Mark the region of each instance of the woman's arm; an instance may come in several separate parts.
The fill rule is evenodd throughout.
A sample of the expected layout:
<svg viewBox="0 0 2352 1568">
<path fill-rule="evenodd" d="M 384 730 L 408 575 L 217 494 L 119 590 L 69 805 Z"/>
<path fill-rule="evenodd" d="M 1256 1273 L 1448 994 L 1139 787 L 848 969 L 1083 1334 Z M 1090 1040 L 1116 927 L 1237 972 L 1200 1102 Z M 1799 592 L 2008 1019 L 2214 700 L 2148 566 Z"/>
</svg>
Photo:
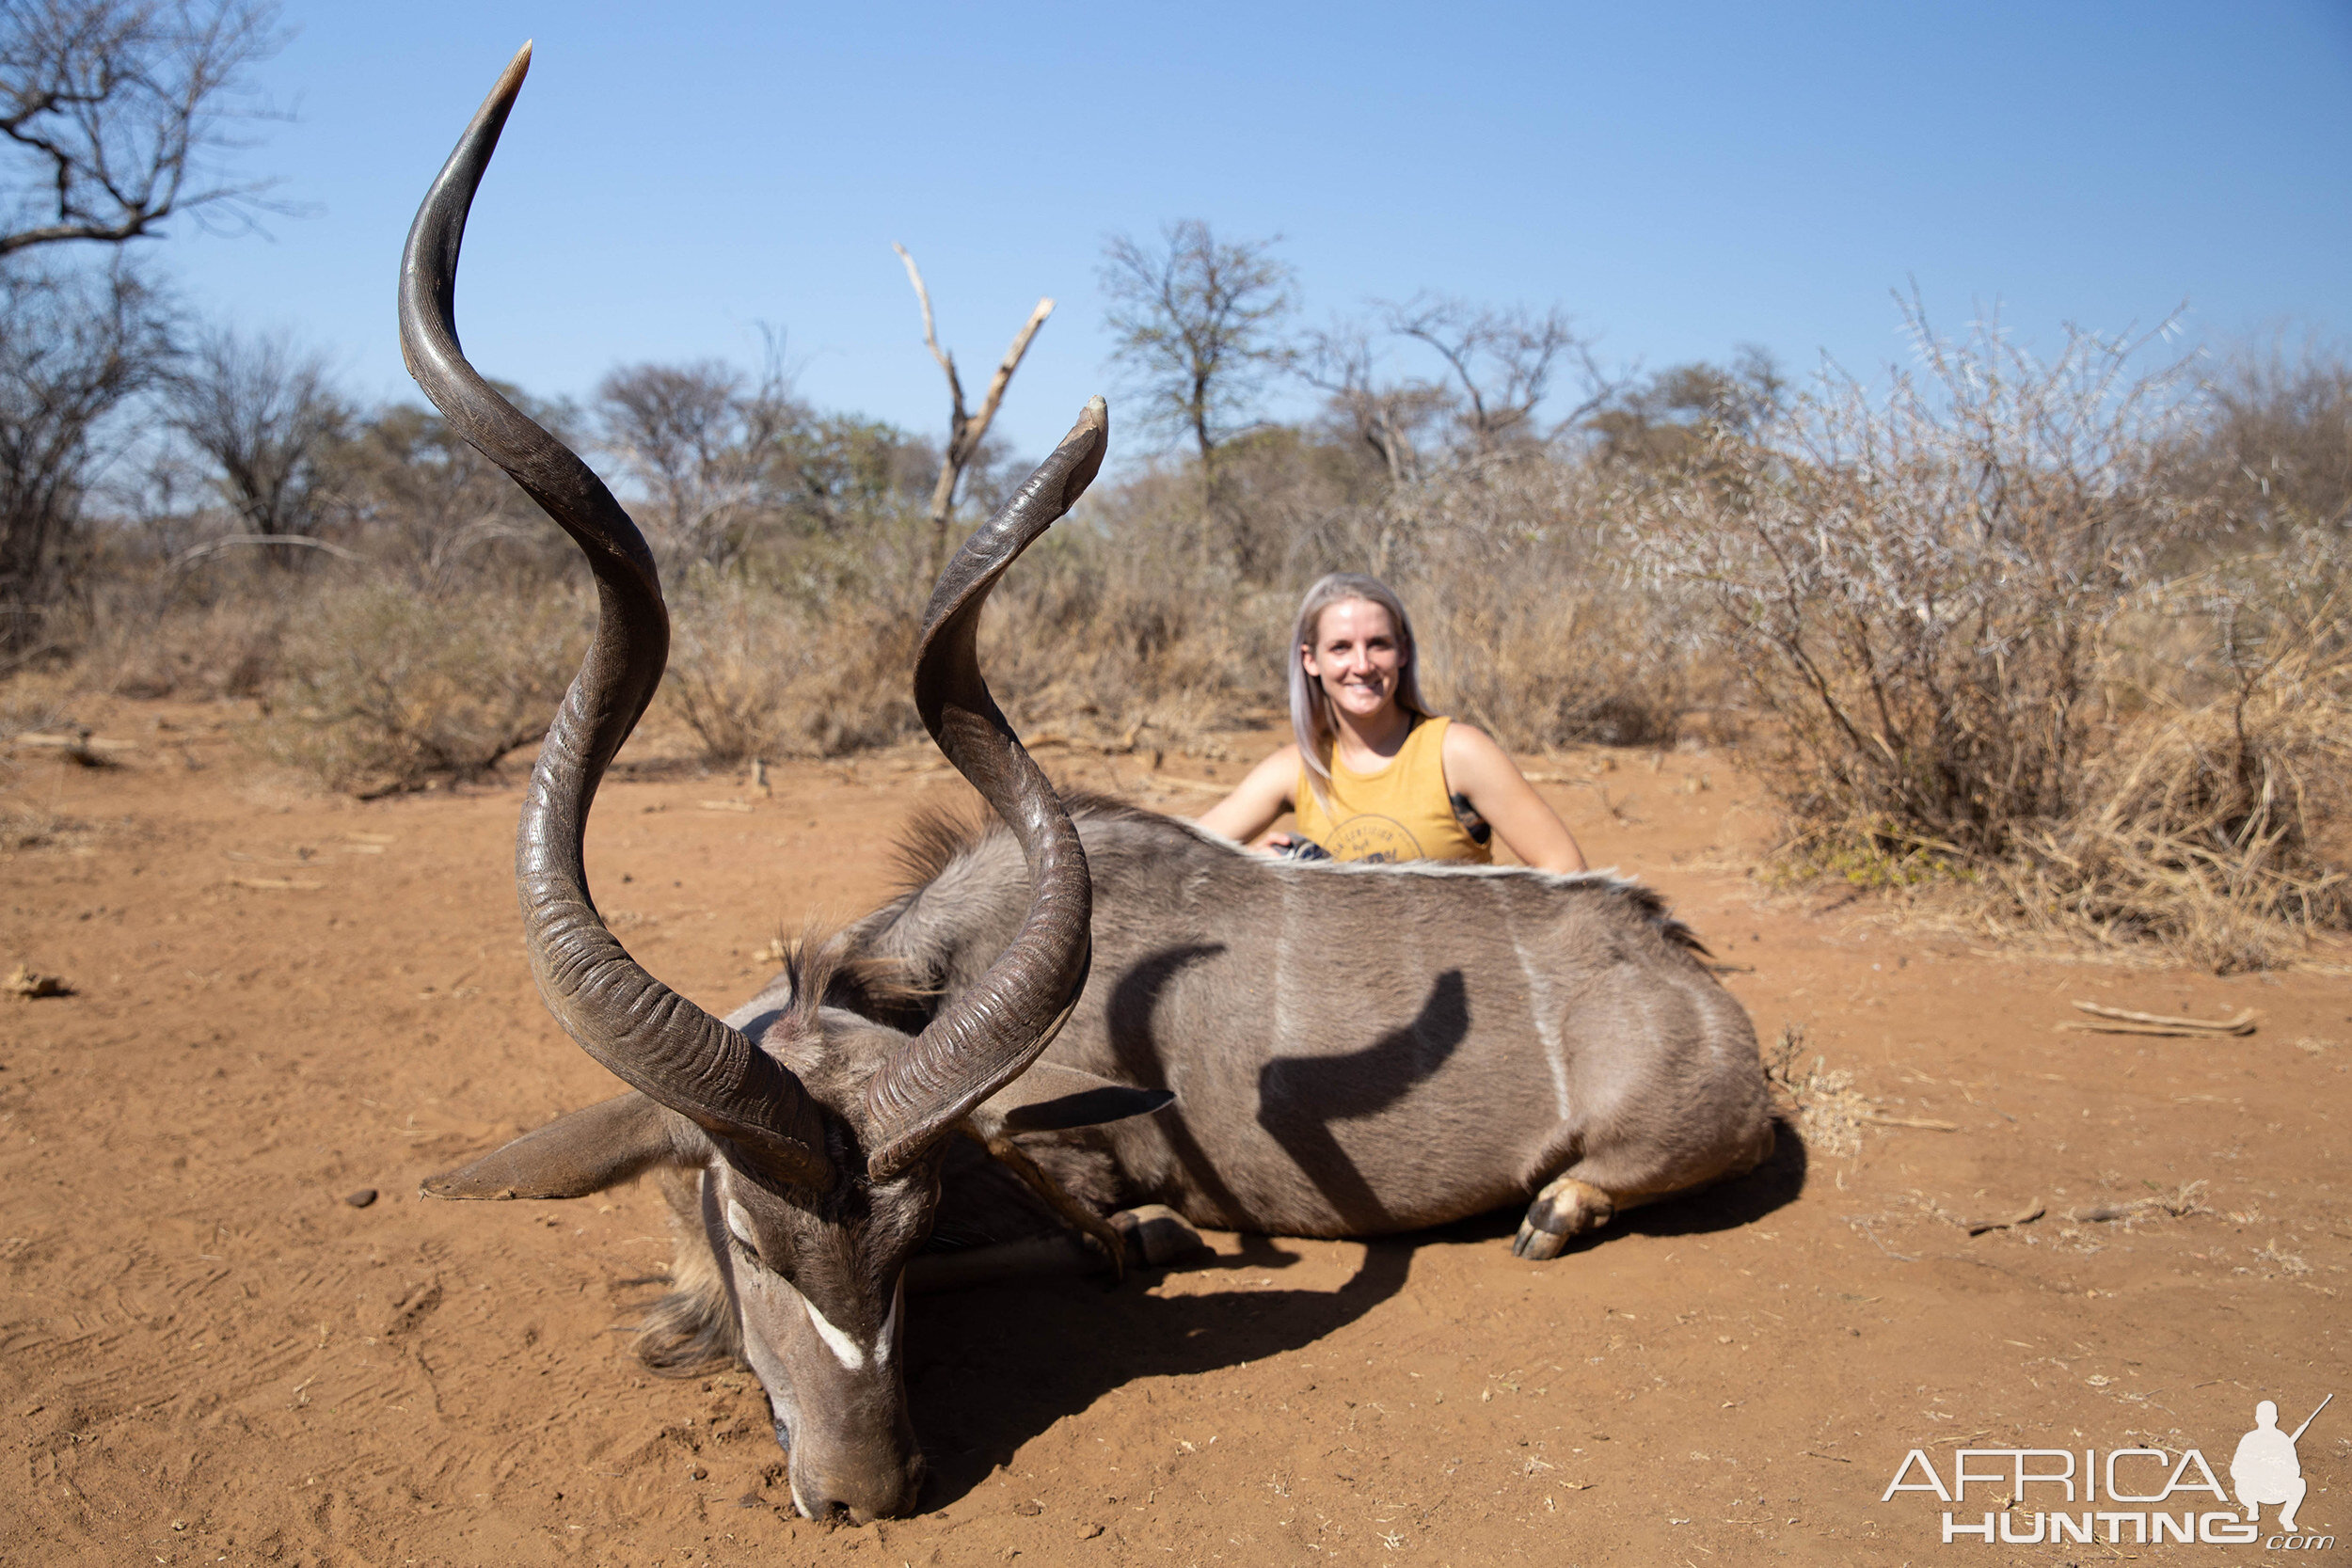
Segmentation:
<svg viewBox="0 0 2352 1568">
<path fill-rule="evenodd" d="M 1588 869 L 1582 852 L 1562 819 L 1530 784 L 1505 752 L 1484 732 L 1456 721 L 1449 725 L 1443 740 L 1442 762 L 1449 790 L 1463 794 L 1519 860 L 1538 869 L 1566 873 Z"/>
<path fill-rule="evenodd" d="M 1202 827 L 1246 845 L 1260 835 L 1290 807 L 1299 768 L 1299 754 L 1295 744 L 1282 748 L 1261 762 L 1230 795 L 1195 819 Z"/>
</svg>

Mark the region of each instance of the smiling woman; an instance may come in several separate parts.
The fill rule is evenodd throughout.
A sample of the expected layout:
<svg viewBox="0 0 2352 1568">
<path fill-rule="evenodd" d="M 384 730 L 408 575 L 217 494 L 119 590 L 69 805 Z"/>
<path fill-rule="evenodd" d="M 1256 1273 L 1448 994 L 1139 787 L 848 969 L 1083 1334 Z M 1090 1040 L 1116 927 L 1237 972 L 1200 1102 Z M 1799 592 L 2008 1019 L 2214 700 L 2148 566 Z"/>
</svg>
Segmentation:
<svg viewBox="0 0 2352 1568">
<path fill-rule="evenodd" d="M 1309 590 L 1295 622 L 1290 688 L 1295 741 L 1263 760 L 1234 791 L 1199 819 L 1201 826 L 1242 842 L 1256 840 L 1288 809 L 1297 814 L 1298 833 L 1270 835 L 1263 847 L 1283 852 L 1361 862 L 1432 860 L 1491 863 L 1494 834 L 1527 865 L 1556 872 L 1582 872 L 1586 863 L 1574 837 L 1498 744 L 1478 729 L 1432 713 L 1419 690 L 1410 618 L 1392 591 L 1375 578 L 1345 573 L 1327 575 Z"/>
</svg>

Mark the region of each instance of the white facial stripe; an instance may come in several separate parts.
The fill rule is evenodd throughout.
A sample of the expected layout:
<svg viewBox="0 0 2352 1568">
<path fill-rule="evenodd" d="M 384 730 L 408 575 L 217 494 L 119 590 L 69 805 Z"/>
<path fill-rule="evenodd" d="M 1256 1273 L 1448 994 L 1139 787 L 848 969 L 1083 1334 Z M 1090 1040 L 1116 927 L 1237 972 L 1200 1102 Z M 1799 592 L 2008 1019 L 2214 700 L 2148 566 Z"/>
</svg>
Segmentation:
<svg viewBox="0 0 2352 1568">
<path fill-rule="evenodd" d="M 844 1366 L 853 1371 L 865 1367 L 866 1353 L 857 1342 L 827 1319 L 820 1310 L 779 1273 L 770 1275 L 774 1285 L 802 1305 L 819 1338 Z M 747 1246 L 757 1249 L 749 1214 L 737 1200 L 730 1198 L 726 1204 L 726 1217 L 729 1230 Z M 885 1358 L 903 1291 L 903 1279 L 894 1292 L 893 1303 L 878 1346 L 878 1359 Z"/>
<path fill-rule="evenodd" d="M 848 1370 L 857 1370 L 866 1363 L 866 1353 L 851 1338 L 834 1325 L 804 1295 L 802 1300 L 813 1325 L 823 1341 Z"/>
<path fill-rule="evenodd" d="M 875 1357 L 878 1364 L 886 1364 L 892 1354 L 898 1321 L 904 1295 L 904 1277 L 902 1272 L 894 1289 L 893 1302 L 876 1342 Z"/>
</svg>

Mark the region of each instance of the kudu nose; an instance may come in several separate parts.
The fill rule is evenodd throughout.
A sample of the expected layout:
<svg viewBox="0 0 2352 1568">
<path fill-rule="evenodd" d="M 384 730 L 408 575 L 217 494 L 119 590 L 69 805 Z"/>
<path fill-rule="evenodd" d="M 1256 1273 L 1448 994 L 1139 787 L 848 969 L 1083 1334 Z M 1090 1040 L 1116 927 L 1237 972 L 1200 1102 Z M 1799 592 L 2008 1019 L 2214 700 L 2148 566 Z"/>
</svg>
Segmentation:
<svg viewBox="0 0 2352 1568">
<path fill-rule="evenodd" d="M 813 1475 L 793 1478 L 794 1499 L 805 1514 L 821 1522 L 843 1522 L 861 1527 L 881 1518 L 895 1517 L 913 1512 L 921 1487 L 924 1467 L 919 1458 L 910 1464 L 863 1475 Z"/>
</svg>

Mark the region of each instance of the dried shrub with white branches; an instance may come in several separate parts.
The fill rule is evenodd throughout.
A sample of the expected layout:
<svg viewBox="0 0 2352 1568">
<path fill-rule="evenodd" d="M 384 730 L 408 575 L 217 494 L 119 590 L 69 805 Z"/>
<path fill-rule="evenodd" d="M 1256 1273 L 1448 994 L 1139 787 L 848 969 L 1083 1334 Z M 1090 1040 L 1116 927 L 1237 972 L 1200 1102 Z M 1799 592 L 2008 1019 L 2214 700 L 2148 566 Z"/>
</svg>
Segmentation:
<svg viewBox="0 0 2352 1568">
<path fill-rule="evenodd" d="M 2178 460 L 2204 415 L 2184 360 L 2143 368 L 2165 330 L 2134 341 L 2074 332 L 2054 359 L 2036 359 L 1988 323 L 1957 342 L 1937 337 L 1912 310 L 1917 366 L 1880 394 L 1835 375 L 1791 404 L 1784 420 L 1742 439 L 1718 433 L 1702 458 L 1646 494 L 1639 535 L 1658 578 L 1706 594 L 1749 706 L 1763 717 L 1756 755 L 1791 820 L 1787 864 L 1867 884 L 1960 883 L 1936 908 L 1980 934 L 2088 937 L 2229 972 L 2295 960 L 2319 933 L 2352 927 L 2352 652 L 2343 629 L 2352 552 L 2342 528 L 2307 524 L 2280 546 L 2214 556 L 2230 522 L 2209 491 L 2179 483 Z"/>
<path fill-rule="evenodd" d="M 1769 776 L 1817 861 L 1894 880 L 2006 855 L 2025 828 L 2068 817 L 2080 805 L 2106 633 L 2148 578 L 2148 564 L 2186 520 L 2179 496 L 2162 483 L 2161 456 L 2184 415 L 2188 385 L 2180 364 L 2140 369 L 2164 329 L 2136 341 L 2073 331 L 2055 358 L 2039 359 L 1987 322 L 1956 341 L 1935 335 L 1915 305 L 1907 312 L 1918 362 L 1881 394 L 1844 375 L 1827 375 L 1754 439 L 1719 438 L 1699 473 L 1653 490 L 1640 532 L 1661 580 L 1699 588 L 1712 602 L 1752 705 L 1765 717 Z"/>
</svg>

